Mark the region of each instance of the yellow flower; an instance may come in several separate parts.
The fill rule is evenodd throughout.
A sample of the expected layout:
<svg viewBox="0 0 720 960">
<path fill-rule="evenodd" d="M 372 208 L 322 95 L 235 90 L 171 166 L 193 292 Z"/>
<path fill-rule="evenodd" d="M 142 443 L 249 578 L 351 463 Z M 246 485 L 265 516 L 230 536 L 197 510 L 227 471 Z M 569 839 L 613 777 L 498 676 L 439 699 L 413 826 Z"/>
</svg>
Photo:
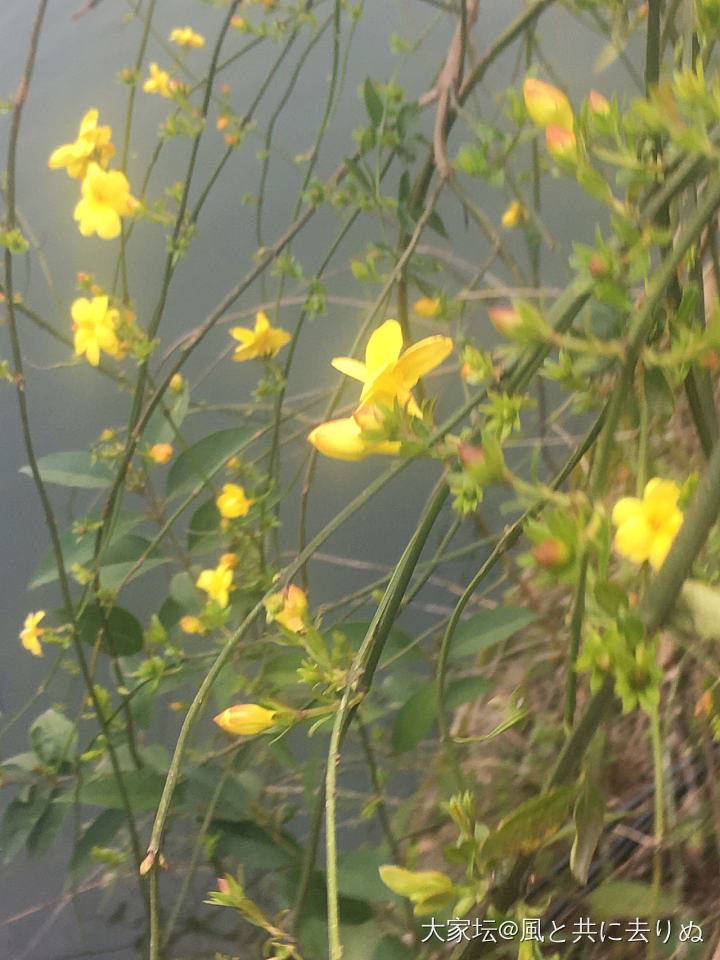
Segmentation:
<svg viewBox="0 0 720 960">
<path fill-rule="evenodd" d="M 157 63 L 151 61 L 150 66 L 150 77 L 144 81 L 143 91 L 150 93 L 159 93 L 162 97 L 171 98 L 172 96 L 170 84 L 170 76 L 166 71 L 160 70 Z"/>
<path fill-rule="evenodd" d="M 19 635 L 23 646 L 26 649 L 35 656 L 39 657 L 43 656 L 43 651 L 38 638 L 44 633 L 44 628 L 38 628 L 37 625 L 41 619 L 45 616 L 45 611 L 40 611 L 29 614 L 25 619 L 23 628 Z"/>
<path fill-rule="evenodd" d="M 187 615 L 180 618 L 179 625 L 182 631 L 188 634 L 201 634 L 205 632 L 202 623 L 198 617 L 190 615 Z"/>
<path fill-rule="evenodd" d="M 233 574 L 233 570 L 221 562 L 217 568 L 203 570 L 196 582 L 196 586 L 207 593 L 211 599 L 216 599 L 223 609 L 229 604 L 229 592 L 232 586 Z"/>
<path fill-rule="evenodd" d="M 548 151 L 555 160 L 575 160 L 577 157 L 577 141 L 573 130 L 553 125 L 546 127 L 546 144 Z"/>
<path fill-rule="evenodd" d="M 332 364 L 337 370 L 362 382 L 363 388 L 360 399 L 360 407 L 380 403 L 392 407 L 395 400 L 413 416 L 420 416 L 421 412 L 411 392 L 418 379 L 437 366 L 449 355 L 453 346 L 451 338 L 439 335 L 429 337 L 411 346 L 400 356 L 402 345 L 402 332 L 398 322 L 391 319 L 382 324 L 370 337 L 365 351 L 365 363 L 346 357 L 334 358 Z M 339 432 L 346 432 L 346 428 L 334 427 L 333 434 L 337 437 Z M 341 424 L 345 421 L 338 420 L 331 423 Z M 361 457 L 346 457 L 346 459 L 361 459 Z"/>
<path fill-rule="evenodd" d="M 121 171 L 104 171 L 97 163 L 91 162 L 82 183 L 82 198 L 76 206 L 73 215 L 75 220 L 79 221 L 79 230 L 83 236 L 89 236 L 96 232 L 102 239 L 112 239 L 121 233 L 121 217 L 131 215 L 139 202 L 131 195 L 127 179 Z"/>
<path fill-rule="evenodd" d="M 413 306 L 413 312 L 422 317 L 427 318 L 434 318 L 440 313 L 442 306 L 440 298 L 423 297 L 417 300 Z"/>
<path fill-rule="evenodd" d="M 504 228 L 511 228 L 528 219 L 528 210 L 518 201 L 512 201 L 503 214 L 501 221 Z"/>
<path fill-rule="evenodd" d="M 291 632 L 300 632 L 306 627 L 306 615 L 308 607 L 306 593 L 295 585 L 291 584 L 284 593 L 276 594 L 268 598 L 265 603 L 268 613 L 281 606 L 280 610 L 272 616 L 268 615 L 268 620 L 276 620 Z"/>
<path fill-rule="evenodd" d="M 527 78 L 524 83 L 523 90 L 525 105 L 532 120 L 540 127 L 557 126 L 573 129 L 573 113 L 569 102 L 564 93 L 552 85 L 533 78 Z"/>
<path fill-rule="evenodd" d="M 171 458 L 173 454 L 173 448 L 171 444 L 167 443 L 159 443 L 152 446 L 149 452 L 150 458 L 157 464 L 166 464 Z"/>
<path fill-rule="evenodd" d="M 233 483 L 223 484 L 222 492 L 216 499 L 216 504 L 222 517 L 232 519 L 247 515 L 250 507 L 254 501 L 247 498 L 243 487 Z"/>
<path fill-rule="evenodd" d="M 85 176 L 89 163 L 93 160 L 105 167 L 115 152 L 115 148 L 110 142 L 112 132 L 109 126 L 97 127 L 98 113 L 97 109 L 91 109 L 83 117 L 76 142 L 70 144 L 66 144 L 54 150 L 49 159 L 48 164 L 51 169 L 59 169 L 66 167 L 69 175 L 74 178 L 81 178 Z"/>
<path fill-rule="evenodd" d="M 234 350 L 233 359 L 238 361 L 265 356 L 274 357 L 279 351 L 291 338 L 290 334 L 279 328 L 273 328 L 270 324 L 267 316 L 262 310 L 256 314 L 255 330 L 243 327 L 235 327 L 230 330 L 231 336 L 242 344 Z"/>
<path fill-rule="evenodd" d="M 213 718 L 215 723 L 229 733 L 248 736 L 260 733 L 271 727 L 275 724 L 276 711 L 269 710 L 256 704 L 240 704 L 228 708 Z"/>
<path fill-rule="evenodd" d="M 120 348 L 114 325 L 118 318 L 118 310 L 108 310 L 108 296 L 98 296 L 91 299 L 79 298 L 74 301 L 71 308 L 73 322 L 75 354 L 79 356 L 85 354 L 91 365 L 98 366 L 101 349 L 111 356 L 116 357 Z"/>
<path fill-rule="evenodd" d="M 361 428 L 354 417 L 327 421 L 319 425 L 309 434 L 308 439 L 320 453 L 333 458 L 351 461 L 359 461 L 374 453 L 394 455 L 400 450 L 400 441 L 385 441 L 375 444 L 369 442 L 363 438 Z"/>
<path fill-rule="evenodd" d="M 618 552 L 635 563 L 641 564 L 647 559 L 655 570 L 661 567 L 683 522 L 683 515 L 677 504 L 680 493 L 678 486 L 672 481 L 653 478 L 645 486 L 642 500 L 628 496 L 618 501 L 612 512 L 612 521 L 617 527 L 615 546 Z"/>
<path fill-rule="evenodd" d="M 181 46 L 187 47 L 202 48 L 205 44 L 205 38 L 201 35 L 193 31 L 191 27 L 188 26 L 184 28 L 177 28 L 173 29 L 170 35 L 169 40 L 176 43 Z"/>
</svg>

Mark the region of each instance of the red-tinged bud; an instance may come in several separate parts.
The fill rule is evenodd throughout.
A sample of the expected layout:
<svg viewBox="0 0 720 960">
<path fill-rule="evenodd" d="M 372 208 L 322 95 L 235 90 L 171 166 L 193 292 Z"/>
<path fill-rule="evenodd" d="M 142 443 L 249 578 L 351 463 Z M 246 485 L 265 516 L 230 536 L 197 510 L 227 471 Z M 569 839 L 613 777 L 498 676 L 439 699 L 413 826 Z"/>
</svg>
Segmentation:
<svg viewBox="0 0 720 960">
<path fill-rule="evenodd" d="M 703 368 L 712 371 L 717 370 L 720 363 L 720 356 L 716 350 L 710 350 L 705 353 L 700 362 Z"/>
<path fill-rule="evenodd" d="M 608 115 L 610 111 L 610 105 L 607 99 L 601 94 L 592 89 L 588 97 L 590 110 L 595 114 L 602 116 Z"/>
<path fill-rule="evenodd" d="M 97 283 L 93 283 L 90 287 L 90 291 L 94 296 L 98 296 L 102 294 L 103 290 L 101 286 Z"/>
<path fill-rule="evenodd" d="M 472 373 L 472 369 L 471 365 L 467 362 L 465 362 L 462 367 L 460 373 L 462 379 L 467 380 Z"/>
<path fill-rule="evenodd" d="M 517 328 L 522 325 L 522 319 L 519 311 L 513 307 L 508 307 L 497 306 L 488 308 L 488 313 L 491 321 L 497 330 L 505 336 L 510 337 Z"/>
<path fill-rule="evenodd" d="M 593 278 L 600 279 L 608 277 L 611 272 L 611 266 L 606 255 L 599 253 L 594 253 L 590 259 L 588 265 L 589 272 Z"/>
<path fill-rule="evenodd" d="M 485 455 L 481 447 L 461 442 L 457 445 L 457 453 L 460 460 L 464 466 L 471 470 L 478 467 L 484 466 L 485 462 Z"/>
<path fill-rule="evenodd" d="M 577 157 L 577 141 L 574 132 L 570 129 L 563 127 L 553 125 L 546 127 L 546 144 L 548 151 L 555 160 L 575 161 Z"/>
<path fill-rule="evenodd" d="M 704 692 L 695 705 L 694 714 L 696 716 L 703 716 L 708 717 L 712 712 L 713 706 L 712 693 L 709 689 Z"/>
<path fill-rule="evenodd" d="M 228 95 L 230 92 L 230 86 L 227 82 L 222 84 L 221 89 L 221 93 L 224 95 Z"/>
<path fill-rule="evenodd" d="M 565 565 L 569 559 L 570 555 L 570 551 L 568 547 L 564 542 L 557 538 L 549 538 L 536 545 L 531 552 L 532 557 L 539 566 L 550 569 L 556 569 Z"/>
<path fill-rule="evenodd" d="M 224 878 L 217 878 L 217 887 L 219 892 L 225 894 L 230 894 L 230 887 L 227 880 Z"/>
</svg>

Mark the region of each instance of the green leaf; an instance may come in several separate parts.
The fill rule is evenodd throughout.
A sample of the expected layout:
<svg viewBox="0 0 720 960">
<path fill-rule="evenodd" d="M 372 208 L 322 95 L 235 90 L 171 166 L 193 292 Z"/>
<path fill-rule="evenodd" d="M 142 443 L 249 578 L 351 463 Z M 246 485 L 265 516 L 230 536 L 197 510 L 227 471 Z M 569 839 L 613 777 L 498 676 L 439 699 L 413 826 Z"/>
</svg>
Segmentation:
<svg viewBox="0 0 720 960">
<path fill-rule="evenodd" d="M 237 455 L 251 443 L 255 433 L 250 427 L 236 427 L 222 430 L 204 438 L 179 455 L 168 473 L 166 487 L 166 497 L 170 499 L 182 493 L 187 493 L 197 486 L 205 485 L 226 463 L 230 458 Z"/>
<path fill-rule="evenodd" d="M 92 457 L 89 451 L 64 451 L 50 454 L 40 458 L 37 463 L 41 478 L 46 482 L 64 486 L 90 489 L 108 487 L 112 481 L 112 475 L 106 464 L 102 462 L 92 462 Z M 29 465 L 22 466 L 19 472 L 29 476 L 33 476 Z"/>
<path fill-rule="evenodd" d="M 624 881 L 606 882 L 585 897 L 585 901 L 590 905 L 593 918 L 598 921 L 609 920 L 632 919 L 636 917 L 649 917 L 653 912 L 653 892 L 650 885 L 637 881 Z M 670 916 L 676 911 L 679 905 L 674 894 L 661 890 L 655 912 L 657 916 Z"/>
<path fill-rule="evenodd" d="M 102 812 L 88 827 L 73 848 L 66 885 L 67 887 L 77 882 L 95 862 L 92 856 L 93 847 L 106 847 L 113 840 L 125 821 L 125 815 L 123 811 L 118 809 L 109 809 Z"/>
<path fill-rule="evenodd" d="M 100 571 L 101 587 L 110 590 L 117 590 L 119 586 L 131 572 L 139 558 L 145 556 L 141 566 L 129 578 L 129 582 L 149 570 L 169 561 L 156 546 L 150 549 L 150 541 L 143 537 L 131 534 L 111 543 L 106 551 L 102 554 Z"/>
<path fill-rule="evenodd" d="M 42 857 L 53 847 L 59 830 L 69 811 L 69 805 L 55 801 L 60 795 L 59 791 L 54 791 L 47 803 L 44 811 L 33 827 L 27 839 L 26 847 L 29 857 L 35 859 Z"/>
<path fill-rule="evenodd" d="M 363 97 L 366 110 L 373 127 L 377 128 L 381 123 L 384 111 L 383 101 L 378 94 L 373 82 L 368 76 L 363 83 Z"/>
<path fill-rule="evenodd" d="M 30 739 L 34 751 L 42 763 L 48 765 L 56 765 L 62 758 L 62 762 L 72 762 L 77 754 L 78 737 L 75 727 L 65 715 L 51 708 L 37 717 L 30 728 Z"/>
<path fill-rule="evenodd" d="M 388 886 L 381 881 L 379 874 L 380 867 L 384 864 L 388 857 L 387 851 L 380 848 L 373 849 L 365 847 L 348 850 L 338 856 L 338 889 L 341 894 L 354 898 L 380 902 L 395 901 L 395 897 L 389 890 Z"/>
<path fill-rule="evenodd" d="M 476 654 L 507 639 L 538 618 L 529 609 L 514 607 L 502 607 L 492 610 L 486 610 L 471 617 L 459 625 L 452 640 L 448 659 L 452 659 Z"/>
<path fill-rule="evenodd" d="M 177 443 L 176 434 L 176 429 L 180 427 L 186 415 L 189 404 L 189 392 L 185 384 L 183 390 L 177 395 L 166 395 L 167 416 L 159 406 L 151 416 L 143 433 L 143 440 L 150 446 L 160 443 Z"/>
<path fill-rule="evenodd" d="M 60 536 L 61 549 L 65 568 L 69 571 L 76 564 L 85 567 L 89 565 L 93 557 L 96 531 L 91 527 L 100 517 L 99 513 L 88 514 L 86 520 L 90 529 L 85 535 L 78 536 L 70 529 L 63 532 Z M 43 556 L 29 585 L 31 589 L 53 582 L 59 578 L 54 551 L 51 547 Z M 121 511 L 117 520 L 111 545 L 122 541 L 123 536 L 144 520 L 141 515 L 128 511 Z"/>
<path fill-rule="evenodd" d="M 196 510 L 191 519 L 188 530 L 187 540 L 189 550 L 198 553 L 212 552 L 218 550 L 227 540 L 227 534 L 220 529 L 221 516 L 214 498 L 207 501 Z"/>
<path fill-rule="evenodd" d="M 428 733 L 436 717 L 436 688 L 434 683 L 429 683 L 418 691 L 405 702 L 396 715 L 392 733 L 392 748 L 395 753 L 403 753 L 415 747 Z"/>
<path fill-rule="evenodd" d="M 215 794 L 221 780 L 225 775 L 224 771 L 218 767 L 211 767 L 207 765 L 197 765 L 188 770 L 186 785 L 185 802 L 199 807 L 204 812 Z M 249 813 L 247 792 L 236 775 L 232 775 L 225 780 L 215 806 L 216 817 L 224 821 L 235 822 L 247 821 Z"/>
<path fill-rule="evenodd" d="M 49 790 L 34 785 L 30 788 L 27 800 L 18 795 L 12 800 L 5 810 L 0 827 L 0 850 L 5 864 L 11 862 L 26 842 L 35 825 L 44 814 L 49 798 Z"/>
<path fill-rule="evenodd" d="M 142 769 L 122 772 L 123 782 L 130 806 L 134 812 L 154 812 L 159 802 L 165 782 L 165 776 L 151 770 Z M 84 781 L 80 788 L 78 798 L 80 802 L 113 809 L 125 809 L 121 790 L 115 776 L 94 777 Z M 181 803 L 182 791 L 174 796 L 173 803 Z"/>
<path fill-rule="evenodd" d="M 589 870 L 592 859 L 603 829 L 605 807 L 604 798 L 600 791 L 586 783 L 575 805 L 573 816 L 575 827 L 575 836 L 570 857 L 570 866 L 574 877 L 582 887 L 586 884 Z"/>
<path fill-rule="evenodd" d="M 135 616 L 123 608 L 114 606 L 107 619 L 106 632 L 100 647 L 101 652 L 111 655 L 130 656 L 141 651 L 144 644 L 144 634 L 142 626 Z M 98 634 L 104 622 L 105 613 L 96 605 L 86 607 L 78 622 L 81 639 L 91 646 L 95 645 Z"/>
<path fill-rule="evenodd" d="M 717 639 L 720 635 L 720 590 L 695 580 L 686 580 L 682 587 L 682 597 L 689 608 L 696 632 L 704 639 Z"/>
<path fill-rule="evenodd" d="M 445 696 L 445 702 L 448 710 L 454 710 L 466 703 L 473 701 L 484 695 L 494 687 L 494 682 L 481 676 L 471 676 L 461 678 L 450 683 L 447 688 Z"/>
<path fill-rule="evenodd" d="M 212 820 L 212 830 L 221 829 L 221 835 L 216 848 L 216 854 L 220 857 L 229 857 L 243 864 L 247 868 L 258 868 L 264 870 L 270 870 L 285 866 L 294 859 L 291 853 L 285 848 L 276 843 L 274 839 L 253 821 L 246 820 L 238 823 L 231 823 L 219 820 Z M 293 838 L 284 834 L 290 845 L 294 846 Z"/>
<path fill-rule="evenodd" d="M 372 955 L 371 960 L 416 960 L 416 952 L 407 946 L 400 940 L 395 937 L 389 936 L 385 936 L 377 945 Z"/>
<path fill-rule="evenodd" d="M 560 829 L 564 822 L 575 791 L 573 785 L 556 788 L 545 794 L 535 797 L 521 805 L 501 821 L 496 830 L 488 836 L 481 850 L 482 859 L 486 862 L 496 862 L 518 854 L 529 854 L 538 849 Z"/>
</svg>

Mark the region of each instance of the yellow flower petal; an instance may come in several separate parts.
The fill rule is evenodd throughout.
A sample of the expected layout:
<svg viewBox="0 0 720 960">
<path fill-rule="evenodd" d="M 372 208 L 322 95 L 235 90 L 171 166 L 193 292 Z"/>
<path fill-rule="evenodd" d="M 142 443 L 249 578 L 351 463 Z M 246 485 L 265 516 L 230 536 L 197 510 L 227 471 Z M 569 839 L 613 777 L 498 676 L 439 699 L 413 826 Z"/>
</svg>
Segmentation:
<svg viewBox="0 0 720 960">
<path fill-rule="evenodd" d="M 429 337 L 409 347 L 399 359 L 397 365 L 401 373 L 403 386 L 410 389 L 417 383 L 418 379 L 443 362 L 454 348 L 451 338 L 438 335 Z"/>
<path fill-rule="evenodd" d="M 389 319 L 376 329 L 370 337 L 366 348 L 365 363 L 368 373 L 372 377 L 390 363 L 397 361 L 402 347 L 402 331 L 399 323 L 393 319 Z"/>
<path fill-rule="evenodd" d="M 239 735 L 255 735 L 271 727 L 275 724 L 276 711 L 272 711 L 255 704 L 240 704 L 228 708 L 213 718 L 215 723 L 228 732 Z"/>
<path fill-rule="evenodd" d="M 331 361 L 332 366 L 340 372 L 362 382 L 366 380 L 368 375 L 366 366 L 361 362 L 352 358 L 346 357 L 338 357 Z"/>
<path fill-rule="evenodd" d="M 343 419 L 338 419 L 321 424 L 310 433 L 308 439 L 321 453 L 333 458 L 351 461 L 359 461 L 374 453 L 394 455 L 400 448 L 400 442 L 388 441 L 373 445 L 362 438 L 360 428 L 352 417 Z"/>
<path fill-rule="evenodd" d="M 613 509 L 611 518 L 614 525 L 619 525 L 642 510 L 642 503 L 638 498 L 628 497 L 620 499 L 615 505 Z"/>
<path fill-rule="evenodd" d="M 653 542 L 653 531 L 642 514 L 637 514 L 625 520 L 618 528 L 615 539 L 616 548 L 621 555 L 625 556 L 635 563 L 643 563 L 651 554 Z"/>
</svg>

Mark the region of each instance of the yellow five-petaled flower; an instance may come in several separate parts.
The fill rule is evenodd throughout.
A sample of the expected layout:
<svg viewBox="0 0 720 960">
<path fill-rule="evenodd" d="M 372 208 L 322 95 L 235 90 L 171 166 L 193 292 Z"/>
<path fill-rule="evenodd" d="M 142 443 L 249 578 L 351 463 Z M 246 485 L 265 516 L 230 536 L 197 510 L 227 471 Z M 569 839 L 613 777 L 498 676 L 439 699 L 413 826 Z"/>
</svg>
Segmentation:
<svg viewBox="0 0 720 960">
<path fill-rule="evenodd" d="M 274 357 L 285 344 L 289 342 L 291 336 L 287 331 L 272 327 L 267 316 L 263 310 L 256 313 L 256 320 L 254 330 L 243 327 L 235 327 L 230 330 L 231 337 L 241 342 L 241 346 L 235 348 L 233 359 L 239 361 L 266 356 Z"/>
<path fill-rule="evenodd" d="M 91 161 L 95 161 L 102 167 L 106 167 L 115 150 L 110 140 L 112 133 L 110 126 L 97 127 L 98 110 L 93 108 L 88 111 L 82 119 L 76 142 L 58 147 L 51 155 L 48 162 L 50 169 L 66 168 L 69 175 L 74 178 L 84 178 Z"/>
<path fill-rule="evenodd" d="M 272 619 L 278 622 L 291 632 L 299 632 L 305 629 L 306 625 L 308 603 L 305 591 L 291 583 L 283 593 L 275 594 L 267 598 L 265 605 L 268 612 L 268 620 Z M 281 606 L 278 612 L 270 613 Z"/>
<path fill-rule="evenodd" d="M 114 357 L 119 355 L 120 345 L 115 332 L 115 324 L 119 318 L 118 310 L 108 309 L 109 297 L 105 295 L 91 298 L 78 298 L 73 302 L 71 310 L 73 322 L 75 353 L 79 356 L 85 354 L 91 365 L 98 366 L 101 350 Z"/>
<path fill-rule="evenodd" d="M 680 491 L 674 482 L 653 477 L 645 486 L 642 499 L 627 496 L 617 502 L 612 513 L 612 521 L 617 527 L 615 546 L 620 554 L 639 564 L 649 560 L 651 566 L 656 570 L 661 567 L 683 522 L 683 514 L 677 505 Z"/>
<path fill-rule="evenodd" d="M 184 28 L 176 28 L 172 30 L 169 38 L 171 42 L 174 42 L 181 46 L 199 48 L 205 47 L 205 38 L 201 35 L 193 31 L 191 27 L 187 26 Z"/>
<path fill-rule="evenodd" d="M 171 81 L 169 74 L 165 71 L 160 69 L 157 63 L 151 61 L 150 66 L 150 77 L 145 80 L 143 87 L 144 92 L 153 93 L 157 93 L 166 98 L 172 98 Z"/>
<path fill-rule="evenodd" d="M 254 501 L 247 497 L 243 487 L 239 485 L 231 483 L 223 484 L 222 492 L 216 499 L 216 505 L 222 517 L 228 519 L 234 519 L 242 516 L 246 516 L 251 506 Z"/>
<path fill-rule="evenodd" d="M 20 637 L 23 647 L 35 656 L 41 657 L 44 654 L 38 638 L 44 633 L 44 628 L 38 628 L 38 623 L 45 617 L 45 611 L 42 610 L 35 613 L 28 614 L 24 622 L 24 626 L 20 633 Z"/>
<path fill-rule="evenodd" d="M 102 239 L 113 239 L 121 233 L 121 218 L 132 214 L 138 205 L 138 201 L 131 195 L 128 180 L 121 171 L 105 171 L 96 162 L 91 162 L 82 183 L 82 198 L 74 208 L 74 219 L 79 222 L 80 233 L 84 236 L 89 236 L 96 232 Z"/>
<path fill-rule="evenodd" d="M 196 582 L 196 586 L 207 593 L 210 598 L 217 600 L 221 607 L 225 608 L 229 602 L 229 593 L 232 587 L 233 571 L 231 567 L 221 562 L 216 569 L 207 569 L 202 571 Z"/>
</svg>

